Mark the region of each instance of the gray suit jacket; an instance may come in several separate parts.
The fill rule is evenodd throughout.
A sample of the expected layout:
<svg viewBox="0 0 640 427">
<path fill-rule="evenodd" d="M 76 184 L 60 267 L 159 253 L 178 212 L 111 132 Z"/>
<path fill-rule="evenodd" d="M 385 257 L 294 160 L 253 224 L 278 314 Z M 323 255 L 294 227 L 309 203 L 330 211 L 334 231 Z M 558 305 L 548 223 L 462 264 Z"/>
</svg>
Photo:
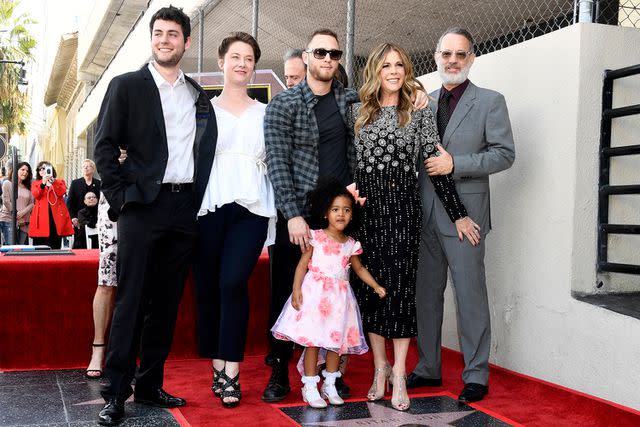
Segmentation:
<svg viewBox="0 0 640 427">
<path fill-rule="evenodd" d="M 491 227 L 490 204 L 489 175 L 507 169 L 513 164 L 515 157 L 515 149 L 509 117 L 504 97 L 500 93 L 487 89 L 481 88 L 469 83 L 450 119 L 442 139 L 442 145 L 454 158 L 454 176 L 457 190 L 471 219 L 480 225 L 482 234 L 488 233 Z M 434 202 L 436 219 L 440 232 L 451 237 L 457 235 L 456 229 L 438 199 L 433 186 L 422 166 L 419 173 L 419 179 L 425 223 L 428 221 Z M 440 89 L 430 93 L 436 100 L 439 99 Z M 435 116 L 437 108 L 437 101 L 430 104 Z"/>
</svg>

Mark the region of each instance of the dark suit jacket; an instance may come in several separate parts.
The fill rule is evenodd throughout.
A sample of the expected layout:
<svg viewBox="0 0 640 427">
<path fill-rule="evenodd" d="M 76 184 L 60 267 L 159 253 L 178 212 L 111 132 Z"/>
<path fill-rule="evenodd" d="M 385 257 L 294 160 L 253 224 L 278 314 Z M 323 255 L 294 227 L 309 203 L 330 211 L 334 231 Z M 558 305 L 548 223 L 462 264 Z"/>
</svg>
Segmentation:
<svg viewBox="0 0 640 427">
<path fill-rule="evenodd" d="M 84 200 L 87 191 L 93 191 L 99 199 L 100 196 L 101 188 L 101 180 L 94 178 L 92 180 L 92 184 L 88 190 L 83 176 L 72 181 L 69 187 L 67 201 L 67 205 L 69 212 L 71 218 L 78 218 L 79 211 L 85 207 Z"/>
<path fill-rule="evenodd" d="M 149 204 L 155 200 L 160 190 L 168 158 L 168 151 L 165 126 L 159 91 L 146 64 L 140 70 L 120 75 L 112 79 L 106 92 L 97 121 L 95 144 L 95 161 L 102 180 L 102 190 L 113 211 L 117 216 L 127 203 Z M 186 81 L 197 89 L 200 94 L 196 102 L 196 134 L 194 144 L 194 177 L 196 201 L 197 207 L 201 203 L 211 171 L 216 146 L 217 134 L 216 120 L 213 108 L 206 94 L 194 80 L 185 76 Z M 120 147 L 127 150 L 127 158 L 122 165 L 117 161 L 120 154 Z"/>
</svg>

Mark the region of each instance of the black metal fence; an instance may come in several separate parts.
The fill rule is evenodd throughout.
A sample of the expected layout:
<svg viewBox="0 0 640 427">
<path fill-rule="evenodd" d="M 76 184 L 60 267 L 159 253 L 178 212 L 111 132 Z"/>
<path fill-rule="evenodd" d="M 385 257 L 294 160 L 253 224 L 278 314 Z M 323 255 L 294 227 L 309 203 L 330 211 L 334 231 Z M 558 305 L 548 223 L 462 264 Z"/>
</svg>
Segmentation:
<svg viewBox="0 0 640 427">
<path fill-rule="evenodd" d="M 640 265 L 634 264 L 609 262 L 609 236 L 618 234 L 633 235 L 640 235 L 640 224 L 609 224 L 610 197 L 620 195 L 640 195 L 640 184 L 622 185 L 610 185 L 611 161 L 613 157 L 640 155 L 640 145 L 612 146 L 612 119 L 636 115 L 640 115 L 640 104 L 613 108 L 614 80 L 640 74 L 640 64 L 616 70 L 605 70 L 602 97 L 602 111 L 600 145 L 599 201 L 598 206 L 598 249 L 597 262 L 598 272 L 613 272 L 640 275 Z"/>
</svg>

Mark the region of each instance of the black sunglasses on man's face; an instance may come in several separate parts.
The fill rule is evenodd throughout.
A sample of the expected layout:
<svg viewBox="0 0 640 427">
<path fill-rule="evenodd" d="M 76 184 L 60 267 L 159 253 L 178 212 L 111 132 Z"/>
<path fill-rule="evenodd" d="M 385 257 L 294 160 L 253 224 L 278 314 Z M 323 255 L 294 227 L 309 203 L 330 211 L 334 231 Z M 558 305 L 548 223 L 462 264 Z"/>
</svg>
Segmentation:
<svg viewBox="0 0 640 427">
<path fill-rule="evenodd" d="M 314 58 L 321 60 L 325 58 L 328 53 L 331 60 L 340 60 L 342 56 L 343 51 L 335 49 L 334 50 L 330 50 L 322 48 L 318 48 L 314 49 L 306 49 L 305 51 L 308 53 L 313 53 Z"/>
</svg>

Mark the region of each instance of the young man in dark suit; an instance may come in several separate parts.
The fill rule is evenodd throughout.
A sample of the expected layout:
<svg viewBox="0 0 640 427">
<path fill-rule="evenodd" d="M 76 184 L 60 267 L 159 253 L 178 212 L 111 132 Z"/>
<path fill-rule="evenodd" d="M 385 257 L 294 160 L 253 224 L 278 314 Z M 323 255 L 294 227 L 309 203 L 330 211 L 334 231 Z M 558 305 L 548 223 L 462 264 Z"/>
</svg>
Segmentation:
<svg viewBox="0 0 640 427">
<path fill-rule="evenodd" d="M 107 403 L 99 413 L 98 422 L 102 425 L 116 425 L 124 418 L 124 402 L 132 393 L 131 383 L 136 369 L 136 360 L 139 350 L 140 364 L 137 375 L 134 397 L 136 402 L 164 408 L 183 406 L 186 401 L 162 391 L 164 363 L 169 353 L 179 304 L 194 249 L 196 230 L 196 216 L 212 167 L 217 135 L 215 116 L 205 92 L 180 70 L 180 62 L 191 41 L 189 18 L 180 9 L 170 6 L 159 10 L 153 15 L 150 24 L 153 61 L 137 71 L 115 77 L 108 87 L 97 122 L 95 157 L 103 182 L 102 189 L 111 207 L 110 217 L 118 217 L 118 287 L 106 360 L 105 374 L 109 381 L 102 393 Z M 121 148 L 127 150 L 127 158 L 122 165 L 118 160 Z"/>
</svg>

